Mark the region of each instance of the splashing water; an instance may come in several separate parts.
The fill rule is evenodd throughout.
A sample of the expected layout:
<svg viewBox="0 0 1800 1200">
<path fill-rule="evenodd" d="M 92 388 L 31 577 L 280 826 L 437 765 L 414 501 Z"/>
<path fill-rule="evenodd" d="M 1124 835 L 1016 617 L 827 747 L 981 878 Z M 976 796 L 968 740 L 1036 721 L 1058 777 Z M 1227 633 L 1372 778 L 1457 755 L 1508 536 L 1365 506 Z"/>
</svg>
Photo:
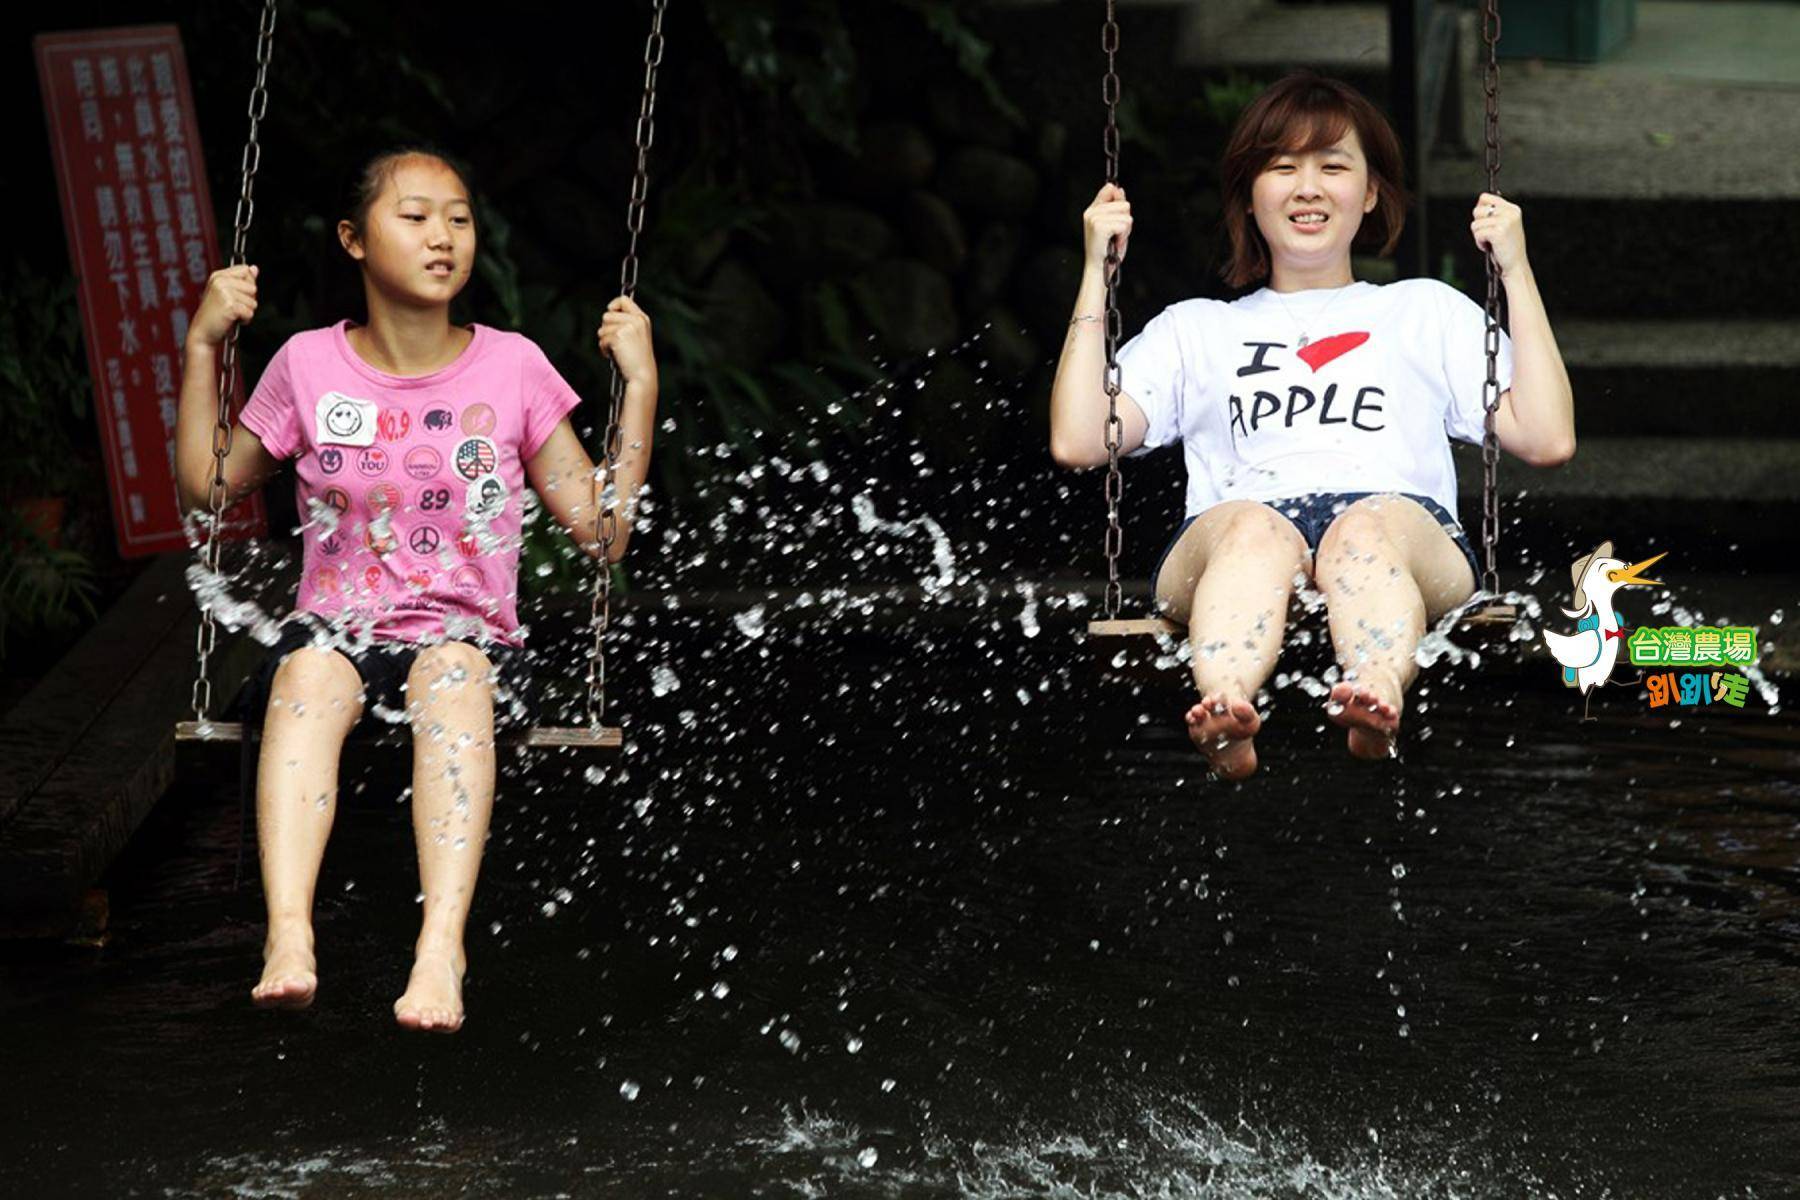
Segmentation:
<svg viewBox="0 0 1800 1200">
<path fill-rule="evenodd" d="M 921 576 L 920 585 L 928 597 L 942 592 L 955 581 L 955 555 L 951 542 L 941 525 L 927 514 L 904 521 L 888 521 L 878 516 L 873 499 L 866 493 L 860 493 L 850 500 L 859 532 L 864 534 L 881 533 L 904 538 L 921 531 L 931 543 L 935 573 Z"/>
<path fill-rule="evenodd" d="M 765 632 L 765 606 L 759 604 L 735 614 L 732 622 L 747 639 L 759 639 Z"/>
</svg>

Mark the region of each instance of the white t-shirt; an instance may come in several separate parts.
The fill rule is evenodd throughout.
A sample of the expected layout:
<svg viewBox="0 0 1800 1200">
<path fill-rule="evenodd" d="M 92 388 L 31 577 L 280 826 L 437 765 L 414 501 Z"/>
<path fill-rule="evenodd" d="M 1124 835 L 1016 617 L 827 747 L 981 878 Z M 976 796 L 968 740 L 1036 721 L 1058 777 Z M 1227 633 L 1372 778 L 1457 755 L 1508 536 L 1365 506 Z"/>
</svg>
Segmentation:
<svg viewBox="0 0 1800 1200">
<path fill-rule="evenodd" d="M 1360 282 L 1343 287 L 1276 294 L 1266 287 L 1233 302 L 1195 299 L 1171 305 L 1120 350 L 1122 387 L 1148 418 L 1144 450 L 1182 442 L 1188 474 L 1186 513 L 1194 516 L 1227 499 L 1273 500 L 1326 492 L 1399 492 L 1428 495 L 1453 514 L 1456 510 L 1456 481 L 1448 436 L 1479 443 L 1484 431 L 1485 317 L 1482 308 L 1442 281 L 1416 278 L 1383 286 Z M 1512 385 L 1512 346 L 1503 331 L 1497 369 L 1502 394 Z"/>
</svg>

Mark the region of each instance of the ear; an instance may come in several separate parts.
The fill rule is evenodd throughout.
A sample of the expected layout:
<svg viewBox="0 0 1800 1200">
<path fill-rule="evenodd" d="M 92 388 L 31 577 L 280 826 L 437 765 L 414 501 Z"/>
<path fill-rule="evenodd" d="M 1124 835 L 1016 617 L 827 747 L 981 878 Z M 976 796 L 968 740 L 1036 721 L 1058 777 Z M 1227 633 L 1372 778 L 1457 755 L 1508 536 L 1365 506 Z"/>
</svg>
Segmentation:
<svg viewBox="0 0 1800 1200">
<path fill-rule="evenodd" d="M 1368 186 L 1362 210 L 1365 215 L 1373 211 L 1379 202 L 1380 194 L 1378 186 L 1372 182 Z"/>
<path fill-rule="evenodd" d="M 361 238 L 354 224 L 346 219 L 338 221 L 336 230 L 340 244 L 353 259 L 360 261 L 366 256 Z"/>
</svg>

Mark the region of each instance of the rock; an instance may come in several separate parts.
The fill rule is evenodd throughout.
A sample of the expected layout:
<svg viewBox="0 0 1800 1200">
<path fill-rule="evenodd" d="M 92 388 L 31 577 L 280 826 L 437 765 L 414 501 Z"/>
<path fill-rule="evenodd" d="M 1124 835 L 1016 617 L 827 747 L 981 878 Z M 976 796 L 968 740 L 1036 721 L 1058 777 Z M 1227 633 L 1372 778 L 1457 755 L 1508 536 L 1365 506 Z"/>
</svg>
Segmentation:
<svg viewBox="0 0 1800 1200">
<path fill-rule="evenodd" d="M 901 355 L 917 355 L 954 344 L 958 329 L 957 316 L 950 279 L 920 260 L 890 259 L 872 265 L 859 274 L 853 286 L 862 307 L 873 316 L 880 343 Z"/>
<path fill-rule="evenodd" d="M 900 206 L 899 217 L 901 228 L 911 249 L 917 257 L 932 267 L 947 274 L 954 274 L 961 269 L 968 255 L 968 242 L 962 224 L 955 211 L 943 200 L 931 192 L 916 188 L 907 194 Z"/>
<path fill-rule="evenodd" d="M 1010 154 L 980 146 L 965 146 L 952 153 L 939 170 L 938 191 L 958 208 L 985 216 L 1017 220 L 1028 216 L 1034 207 L 1039 191 L 1039 177 L 1029 164 Z"/>
<path fill-rule="evenodd" d="M 717 340 L 724 359 L 736 365 L 751 366 L 762 362 L 781 341 L 785 332 L 783 309 L 746 263 L 728 258 L 720 264 L 706 286 L 701 307 L 707 330 Z"/>
<path fill-rule="evenodd" d="M 1042 249 L 1033 253 L 1015 278 L 1013 292 L 1028 329 L 1037 336 L 1048 337 L 1053 331 L 1060 335 L 1072 312 L 1081 274 L 1081 255 L 1077 249 L 1056 247 Z"/>
<path fill-rule="evenodd" d="M 936 148 L 926 134 L 915 125 L 894 121 L 874 124 L 862 132 L 861 152 L 854 164 L 863 190 L 868 193 L 891 195 L 896 192 L 923 186 L 931 177 L 937 162 Z"/>
<path fill-rule="evenodd" d="M 1001 222 L 990 222 L 979 231 L 972 246 L 963 282 L 965 298 L 971 310 L 979 311 L 1004 294 L 1007 284 L 1017 265 L 1023 244 L 1023 232 L 1019 226 Z"/>
<path fill-rule="evenodd" d="M 679 250 L 682 276 L 690 279 L 704 277 L 717 263 L 731 241 L 731 232 L 726 229 L 713 229 L 695 236 Z"/>
<path fill-rule="evenodd" d="M 970 143 L 1002 150 L 1012 145 L 1017 129 L 1016 124 L 989 99 L 979 84 L 962 74 L 940 77 L 926 86 L 924 99 L 932 128 L 947 140 Z"/>
<path fill-rule="evenodd" d="M 892 227 L 877 214 L 853 206 L 829 203 L 808 205 L 798 215 L 805 225 L 821 266 L 829 273 L 853 270 L 878 260 L 892 251 L 897 239 Z"/>
<path fill-rule="evenodd" d="M 1024 329 L 1021 318 L 1006 306 L 995 306 L 983 312 L 974 324 L 981 337 L 975 348 L 977 362 L 986 361 L 987 367 L 977 369 L 988 382 L 1001 382 L 1021 376 L 1044 364 L 1045 356 L 1038 344 Z"/>
<path fill-rule="evenodd" d="M 604 230 L 594 218 L 595 194 L 562 178 L 546 176 L 532 186 L 528 193 L 532 217 L 541 227 L 561 231 L 561 250 L 578 260 L 591 260 L 610 256 L 616 258 L 605 242 L 611 231 Z M 515 228 L 526 227 L 523 221 L 514 222 Z"/>
<path fill-rule="evenodd" d="M 768 238 L 756 250 L 757 265 L 764 277 L 780 290 L 805 279 L 851 274 L 892 253 L 898 238 L 892 226 L 879 215 L 853 205 L 823 202 L 796 204 L 777 209 L 767 225 Z"/>
<path fill-rule="evenodd" d="M 930 459 L 941 464 L 952 465 L 970 460 L 994 439 L 1004 418 L 998 388 L 990 381 L 978 383 L 975 372 L 957 358 L 941 357 L 931 362 L 929 372 L 919 378 L 921 386 L 906 395 L 905 423 L 908 433 L 926 448 Z"/>
</svg>

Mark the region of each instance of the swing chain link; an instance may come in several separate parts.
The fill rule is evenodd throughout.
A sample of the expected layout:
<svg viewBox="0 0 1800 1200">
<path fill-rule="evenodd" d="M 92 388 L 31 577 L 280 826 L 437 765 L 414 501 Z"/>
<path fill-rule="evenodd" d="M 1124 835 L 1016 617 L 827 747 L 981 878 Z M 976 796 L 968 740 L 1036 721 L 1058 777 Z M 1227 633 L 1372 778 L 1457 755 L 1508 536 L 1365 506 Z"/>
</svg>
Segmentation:
<svg viewBox="0 0 1800 1200">
<path fill-rule="evenodd" d="M 1119 516 L 1123 493 L 1123 481 L 1119 463 L 1124 427 L 1117 408 L 1121 385 L 1121 372 L 1117 357 L 1122 326 L 1117 300 L 1118 277 L 1121 261 L 1118 238 L 1110 239 L 1105 262 L 1105 363 L 1104 386 L 1109 406 L 1104 436 L 1107 453 L 1107 471 L 1104 494 L 1108 511 L 1104 545 L 1109 574 L 1104 595 L 1104 609 L 1108 620 L 1117 620 L 1123 598 L 1118 565 L 1123 547 L 1123 532 Z M 1121 90 L 1115 62 L 1120 39 L 1114 0 L 1107 0 L 1102 46 L 1108 62 L 1101 92 L 1107 112 L 1103 138 L 1106 161 L 1106 182 L 1116 184 L 1119 177 L 1120 141 L 1116 115 Z"/>
<path fill-rule="evenodd" d="M 1481 589 L 1492 596 L 1500 595 L 1497 555 L 1500 527 L 1497 475 L 1499 456 L 1497 417 L 1500 400 L 1498 362 L 1501 340 L 1500 313 L 1500 273 L 1491 247 L 1485 252 L 1485 342 L 1486 376 L 1483 387 L 1484 431 L 1482 446 L 1483 478 L 1483 537 L 1485 560 Z M 1499 0 L 1482 0 L 1482 37 L 1486 48 L 1483 66 L 1483 87 L 1485 95 L 1485 162 L 1488 192 L 1498 196 L 1500 149 L 1497 48 L 1500 36 Z"/>
<path fill-rule="evenodd" d="M 612 580 L 611 550 L 618 537 L 617 494 L 609 501 L 606 494 L 615 488 L 616 471 L 622 448 L 622 413 L 626 383 L 615 362 L 611 364 L 608 420 L 603 443 L 604 468 L 596 475 L 594 495 L 600 551 L 592 597 L 590 624 L 594 639 L 587 680 L 587 718 L 589 726 L 597 729 L 603 720 L 606 700 L 605 636 L 609 627 Z M 654 139 L 654 115 L 657 72 L 663 56 L 665 40 L 662 29 L 667 0 L 654 0 L 650 30 L 646 41 L 644 83 L 635 133 L 637 155 L 627 212 L 628 246 L 621 268 L 621 295 L 634 298 L 639 275 L 638 242 L 643 228 L 648 192 L 648 155 Z"/>
<path fill-rule="evenodd" d="M 218 365 L 216 418 L 212 442 L 214 472 L 208 490 L 209 521 L 202 550 L 206 586 L 217 590 L 227 499 L 226 465 L 232 445 L 231 400 L 237 389 L 237 343 L 241 325 L 234 321 L 222 345 Z M 259 127 L 268 107 L 267 79 L 278 0 L 265 0 L 259 21 L 255 75 L 248 105 L 248 135 L 240 160 L 240 187 L 236 204 L 230 266 L 240 266 L 246 262 L 247 238 L 254 215 L 253 189 L 260 162 Z M 212 699 L 208 660 L 216 645 L 217 628 L 211 600 L 202 595 L 196 639 L 198 671 L 191 694 L 195 721 L 206 722 Z"/>
</svg>

